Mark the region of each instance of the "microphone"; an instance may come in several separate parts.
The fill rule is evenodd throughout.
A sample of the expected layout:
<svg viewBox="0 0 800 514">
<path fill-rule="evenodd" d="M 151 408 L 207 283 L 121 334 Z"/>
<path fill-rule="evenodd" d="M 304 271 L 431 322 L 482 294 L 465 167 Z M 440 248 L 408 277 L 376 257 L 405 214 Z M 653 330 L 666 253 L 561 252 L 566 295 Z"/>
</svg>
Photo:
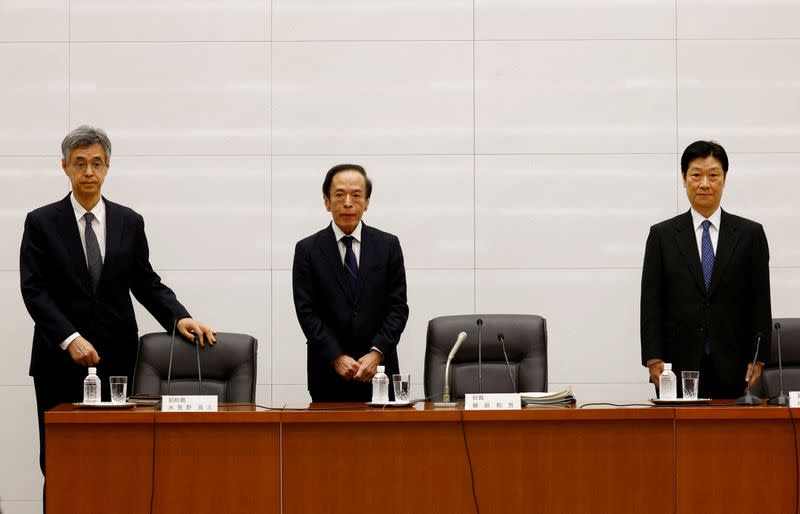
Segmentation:
<svg viewBox="0 0 800 514">
<path fill-rule="evenodd" d="M 196 333 L 194 336 L 194 343 L 196 350 L 197 365 L 198 375 L 198 395 L 202 395 L 202 378 L 200 361 L 199 338 Z"/>
<path fill-rule="evenodd" d="M 177 324 L 178 319 L 175 319 L 171 339 L 170 350 L 168 370 L 167 385 L 167 395 L 169 395 L 171 391 L 171 372 L 173 361 L 173 356 L 175 337 L 176 330 Z"/>
<path fill-rule="evenodd" d="M 754 372 L 761 340 L 764 336 L 760 331 L 756 335 L 756 349 L 751 368 L 751 372 L 748 378 L 748 385 L 744 395 L 736 400 L 733 404 L 737 405 L 761 405 L 762 401 L 759 398 L 752 396 L 751 392 L 752 380 Z"/>
<path fill-rule="evenodd" d="M 445 376 L 444 391 L 442 395 L 442 403 L 447 404 L 451 402 L 449 388 L 449 371 L 451 362 L 460 346 L 467 337 L 466 332 L 462 331 L 458 335 L 456 340 L 448 356 L 445 369 Z"/>
<path fill-rule="evenodd" d="M 478 358 L 479 390 L 479 394 L 482 394 L 482 329 L 483 321 L 481 318 L 477 318 L 476 323 L 478 327 Z"/>
<path fill-rule="evenodd" d="M 504 335 L 498 332 L 497 337 L 501 345 L 502 349 L 505 359 L 512 387 L 512 392 L 517 392 L 511 369 L 509 362 L 504 344 Z"/>
<path fill-rule="evenodd" d="M 773 325 L 776 331 L 778 352 L 779 377 L 780 391 L 777 397 L 773 398 L 768 401 L 768 404 L 773 405 L 787 406 L 789 403 L 788 398 L 784 392 L 783 383 L 782 365 L 781 346 L 781 324 L 777 322 Z"/>
</svg>

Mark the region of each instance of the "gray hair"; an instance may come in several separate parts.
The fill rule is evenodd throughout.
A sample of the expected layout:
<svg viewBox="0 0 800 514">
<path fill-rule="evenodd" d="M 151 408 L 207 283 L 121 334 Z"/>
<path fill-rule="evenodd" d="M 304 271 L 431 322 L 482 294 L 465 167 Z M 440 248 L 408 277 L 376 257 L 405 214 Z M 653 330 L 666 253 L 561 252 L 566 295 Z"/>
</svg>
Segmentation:
<svg viewBox="0 0 800 514">
<path fill-rule="evenodd" d="M 68 161 L 72 151 L 77 148 L 84 148 L 96 144 L 100 144 L 104 149 L 106 161 L 110 161 L 111 151 L 111 143 L 106 133 L 101 129 L 86 125 L 82 125 L 69 133 L 63 140 L 61 146 L 62 155 L 64 160 Z"/>
</svg>

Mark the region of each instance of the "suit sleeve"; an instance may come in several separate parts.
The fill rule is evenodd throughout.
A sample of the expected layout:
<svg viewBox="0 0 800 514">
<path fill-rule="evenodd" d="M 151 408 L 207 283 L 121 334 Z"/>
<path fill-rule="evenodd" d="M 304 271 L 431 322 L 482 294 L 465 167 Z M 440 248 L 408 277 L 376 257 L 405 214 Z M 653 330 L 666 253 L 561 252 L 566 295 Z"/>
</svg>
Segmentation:
<svg viewBox="0 0 800 514">
<path fill-rule="evenodd" d="M 407 289 L 403 253 L 398 238 L 393 236 L 392 241 L 391 261 L 389 266 L 388 303 L 388 308 L 381 327 L 379 331 L 371 343 L 380 350 L 385 356 L 395 352 L 409 315 L 409 309 L 407 303 Z"/>
<path fill-rule="evenodd" d="M 135 235 L 136 239 L 131 286 L 131 291 L 136 299 L 143 305 L 167 332 L 172 332 L 175 321 L 191 316 L 185 308 L 177 299 L 173 291 L 162 282 L 158 274 L 153 270 L 149 260 L 149 248 L 145 233 L 143 218 L 137 214 L 135 222 Z"/>
<path fill-rule="evenodd" d="M 48 345 L 55 348 L 66 338 L 77 331 L 49 294 L 47 280 L 45 271 L 47 267 L 47 250 L 44 246 L 41 229 L 29 213 L 26 218 L 20 252 L 20 284 L 23 301 L 37 328 L 43 335 Z"/>
<path fill-rule="evenodd" d="M 640 331 L 642 364 L 646 366 L 649 359 L 663 359 L 663 344 L 662 323 L 663 273 L 661 244 L 659 235 L 652 227 L 646 244 L 642 275 L 640 313 Z"/>
<path fill-rule="evenodd" d="M 772 325 L 769 266 L 769 252 L 767 239 L 763 228 L 760 224 L 755 239 L 752 267 L 752 274 L 753 310 L 754 316 L 753 325 L 764 337 L 761 342 L 758 361 L 767 362 L 770 356 Z M 755 352 L 755 337 L 753 337 L 754 342 L 752 351 Z"/>
<path fill-rule="evenodd" d="M 310 258 L 308 251 L 302 241 L 297 243 L 294 255 L 292 275 L 292 280 L 294 303 L 297 317 L 302 330 L 307 340 L 309 351 L 315 352 L 326 360 L 331 361 L 344 353 L 340 344 L 332 330 L 327 326 L 317 311 L 314 304 L 314 284 Z"/>
</svg>

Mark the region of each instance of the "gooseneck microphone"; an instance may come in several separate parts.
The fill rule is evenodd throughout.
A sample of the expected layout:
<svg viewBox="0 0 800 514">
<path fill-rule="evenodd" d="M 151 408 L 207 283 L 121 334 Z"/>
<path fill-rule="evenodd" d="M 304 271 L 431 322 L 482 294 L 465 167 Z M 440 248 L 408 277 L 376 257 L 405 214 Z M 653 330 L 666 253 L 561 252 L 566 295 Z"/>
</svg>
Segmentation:
<svg viewBox="0 0 800 514">
<path fill-rule="evenodd" d="M 763 333 L 759 332 L 756 335 L 756 348 L 751 367 L 751 371 L 748 377 L 748 385 L 744 395 L 736 400 L 733 404 L 740 405 L 761 405 L 761 399 L 754 397 L 751 393 L 751 389 L 753 381 L 753 377 L 757 360 L 760 344 L 763 337 Z"/>
<path fill-rule="evenodd" d="M 170 349 L 169 362 L 168 366 L 167 389 L 167 395 L 169 395 L 171 391 L 171 372 L 173 361 L 173 356 L 175 337 L 176 329 L 178 320 L 177 319 L 174 321 L 173 328 L 171 338 Z"/>
<path fill-rule="evenodd" d="M 478 370 L 479 378 L 478 376 L 479 388 L 479 394 L 482 394 L 482 329 L 483 321 L 480 317 L 476 321 L 478 328 Z"/>
<path fill-rule="evenodd" d="M 788 405 L 789 401 L 787 396 L 784 391 L 783 381 L 782 366 L 781 343 L 781 324 L 777 322 L 773 325 L 776 331 L 778 354 L 779 376 L 780 391 L 777 397 L 773 398 L 768 401 L 768 404 L 784 406 Z"/>
<path fill-rule="evenodd" d="M 452 359 L 453 359 L 460 346 L 467 337 L 466 332 L 462 331 L 458 335 L 456 340 L 449 354 L 446 362 L 444 387 L 442 396 L 442 400 L 445 404 L 450 402 L 449 379 L 449 371 Z"/>
<path fill-rule="evenodd" d="M 501 345 L 510 379 L 512 388 L 512 392 L 517 392 L 510 365 L 504 344 L 504 335 L 498 332 L 497 337 Z"/>
</svg>

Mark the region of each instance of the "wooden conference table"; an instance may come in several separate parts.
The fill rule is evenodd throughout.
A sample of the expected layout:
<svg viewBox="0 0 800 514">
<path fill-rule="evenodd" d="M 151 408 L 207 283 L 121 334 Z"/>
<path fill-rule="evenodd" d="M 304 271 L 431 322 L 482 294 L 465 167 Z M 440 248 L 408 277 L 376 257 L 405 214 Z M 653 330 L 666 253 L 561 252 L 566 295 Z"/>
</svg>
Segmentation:
<svg viewBox="0 0 800 514">
<path fill-rule="evenodd" d="M 221 406 L 217 413 L 164 413 L 141 407 L 119 411 L 88 411 L 62 405 L 46 414 L 47 513 L 147 513 L 170 513 L 430 513 L 443 514 L 468 513 L 479 513 L 633 513 L 656 512 L 699 513 L 795 513 L 798 408 L 717 406 L 633 408 L 529 408 L 518 411 L 469 411 L 435 408 L 430 403 L 403 409 L 367 410 L 351 404 L 337 406 L 337 410 L 267 410 L 259 407 Z"/>
</svg>

